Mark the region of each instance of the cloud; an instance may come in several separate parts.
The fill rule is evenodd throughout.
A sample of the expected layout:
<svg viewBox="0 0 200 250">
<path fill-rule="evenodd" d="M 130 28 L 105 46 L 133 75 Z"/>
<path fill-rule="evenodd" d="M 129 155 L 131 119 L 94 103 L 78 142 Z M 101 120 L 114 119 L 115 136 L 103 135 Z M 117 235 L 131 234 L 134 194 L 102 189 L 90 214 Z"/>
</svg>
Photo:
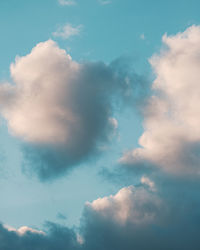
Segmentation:
<svg viewBox="0 0 200 250">
<path fill-rule="evenodd" d="M 111 4 L 111 1 L 107 0 L 99 0 L 99 3 L 102 5 L 106 5 Z"/>
<path fill-rule="evenodd" d="M 69 6 L 76 5 L 76 1 L 74 0 L 58 0 L 58 3 L 63 6 Z"/>
<path fill-rule="evenodd" d="M 146 176 L 142 176 L 141 180 L 141 184 L 142 184 L 147 186 L 151 189 L 149 190 L 156 191 L 155 184 L 154 182 L 147 177 Z"/>
<path fill-rule="evenodd" d="M 11 230 L 1 224 L 0 225 L 0 250 L 11 250 L 15 249 L 26 250 L 42 250 L 46 249 L 51 250 L 62 250 L 66 249 L 73 250 L 79 249 L 79 244 L 77 240 L 77 237 L 74 231 L 65 227 L 56 224 L 50 223 L 46 224 L 47 229 L 47 233 L 39 233 L 35 230 L 32 229 L 24 231 L 23 233 L 19 233 L 20 229 L 16 230 Z"/>
<path fill-rule="evenodd" d="M 198 249 L 200 241 L 198 235 L 200 228 L 199 211 L 200 201 L 198 193 L 199 187 L 199 161 L 200 157 L 199 138 L 199 77 L 200 26 L 192 26 L 182 33 L 172 36 L 163 36 L 164 46 L 159 55 L 153 56 L 150 61 L 155 72 L 156 78 L 153 85 L 153 95 L 149 100 L 143 111 L 145 116 L 144 123 L 144 132 L 139 142 L 141 147 L 129 152 L 120 161 L 131 169 L 140 169 L 141 183 L 137 185 L 123 188 L 117 194 L 101 198 L 86 204 L 82 227 L 85 250 L 100 249 L 110 250 L 150 249 Z M 123 174 L 130 177 L 130 171 Z M 118 176 L 122 173 L 118 172 L 114 177 Z M 113 176 L 109 173 L 109 181 Z"/>
<path fill-rule="evenodd" d="M 67 24 L 62 27 L 61 27 L 56 31 L 52 33 L 54 37 L 59 37 L 63 39 L 69 39 L 71 37 L 79 35 L 82 29 L 82 25 L 74 26 L 73 26 L 69 23 L 67 23 Z"/>
<path fill-rule="evenodd" d="M 32 228 L 26 227 L 28 226 L 23 226 L 17 229 L 14 228 L 8 225 L 4 225 L 2 226 L 10 232 L 16 232 L 17 234 L 21 236 L 27 234 L 27 233 L 38 234 L 45 235 L 45 233 L 43 231 L 34 229 Z"/>
<path fill-rule="evenodd" d="M 86 203 L 86 210 L 91 211 L 92 209 L 92 213 L 96 213 L 101 216 L 104 221 L 108 220 L 112 221 L 117 224 L 122 225 L 126 225 L 127 223 L 131 223 L 142 226 L 140 225 L 151 223 L 154 219 L 156 212 L 161 206 L 161 202 L 154 194 L 149 192 L 145 189 L 143 187 L 139 188 L 135 188 L 134 186 L 130 186 L 121 189 L 116 195 L 97 199 L 91 203 Z"/>
<path fill-rule="evenodd" d="M 200 202 L 198 192 L 200 185 L 196 180 L 186 180 L 169 179 L 165 178 L 152 180 L 146 177 L 142 179 L 138 185 L 125 187 L 118 191 L 116 194 L 97 199 L 92 202 L 87 202 L 81 219 L 81 224 L 79 228 L 70 228 L 53 223 L 47 222 L 45 230 L 41 231 L 26 227 L 15 229 L 0 224 L 0 249 L 40 250 L 45 249 L 52 250 L 56 249 L 63 250 L 67 249 L 76 250 L 101 250 L 99 249 L 112 250 L 153 249 L 158 250 L 163 249 L 167 250 L 176 249 L 189 249 L 198 250 L 199 246 L 200 214 L 199 210 Z M 151 185 L 155 180 L 157 189 L 152 190 Z"/>
<path fill-rule="evenodd" d="M 121 189 L 116 195 L 98 199 L 86 205 L 82 227 L 82 232 L 84 240 L 84 249 L 89 250 L 95 249 L 116 250 L 124 249 L 125 250 L 138 249 L 142 250 L 147 249 L 167 249 L 193 249 L 197 250 L 199 246 L 199 240 L 198 233 L 200 228 L 199 213 L 198 208 L 200 204 L 196 189 L 199 185 L 195 186 L 194 183 L 186 181 L 178 183 L 169 180 L 163 182 L 166 186 L 159 186 L 158 192 L 154 192 L 142 185 L 135 187 L 132 186 Z"/>
<path fill-rule="evenodd" d="M 124 155 L 120 162 L 134 166 L 146 162 L 158 167 L 168 173 L 178 175 L 200 175 L 200 169 L 199 167 L 200 163 L 200 113 L 199 109 L 200 103 L 199 95 L 200 89 L 199 80 L 200 82 L 200 75 L 199 71 L 200 65 L 200 59 L 199 55 L 200 47 L 200 26 L 192 26 L 182 33 L 172 36 L 163 35 L 163 48 L 159 54 L 153 56 L 150 60 L 152 66 L 156 77 L 152 87 L 154 92 L 153 96 L 149 99 L 148 103 L 144 109 L 144 132 L 139 141 L 140 147 Z"/>
<path fill-rule="evenodd" d="M 72 167 L 81 163 L 98 154 L 102 146 L 110 140 L 110 136 L 117 127 L 117 123 L 113 116 L 113 108 L 115 104 L 119 105 L 120 101 L 129 99 L 133 91 L 132 87 L 136 87 L 143 81 L 131 73 L 127 81 L 127 73 L 123 73 L 119 63 L 114 62 L 110 65 L 106 65 L 101 62 L 89 62 L 79 63 L 72 60 L 71 56 L 67 54 L 65 50 L 60 49 L 54 41 L 50 40 L 37 44 L 28 55 L 21 57 L 17 57 L 15 62 L 11 64 L 10 70 L 13 83 L 0 84 L 0 109 L 1 113 L 6 120 L 11 134 L 21 139 L 26 157 L 24 163 L 25 166 L 30 166 L 39 176 L 43 180 L 59 176 L 68 171 Z"/>
<path fill-rule="evenodd" d="M 124 161 L 130 161 L 131 166 L 141 166 L 144 161 L 147 166 L 141 169 L 142 177 L 137 185 L 124 187 L 115 194 L 97 199 L 86 203 L 81 220 L 80 228 L 72 229 L 52 223 L 47 223 L 46 230 L 37 230 L 26 226 L 16 229 L 0 224 L 0 249 L 7 250 L 13 249 L 28 250 L 36 249 L 61 250 L 67 249 L 76 250 L 128 250 L 137 249 L 141 250 L 152 249 L 156 250 L 187 249 L 198 250 L 200 243 L 199 235 L 200 227 L 200 205 L 199 192 L 200 186 L 198 173 L 199 151 L 199 118 L 198 114 L 199 94 L 199 51 L 200 27 L 192 26 L 184 32 L 170 37 L 165 35 L 163 39 L 165 46 L 159 55 L 154 56 L 151 61 L 156 74 L 156 79 L 153 85 L 154 93 L 144 110 L 145 118 L 145 131 L 140 142 L 142 147 L 131 152 L 125 156 Z M 131 76 L 127 79 L 127 74 L 120 70 L 120 62 L 116 61 L 108 66 L 102 63 L 87 63 L 81 64 L 74 61 L 51 40 L 36 46 L 28 56 L 17 58 L 15 63 L 11 65 L 11 74 L 14 84 L 4 83 L 0 89 L 1 111 L 7 121 L 11 132 L 31 144 L 30 149 L 30 157 L 34 158 L 33 144 L 42 162 L 42 168 L 35 157 L 34 165 L 44 172 L 46 176 L 59 172 L 67 161 L 77 162 L 77 151 L 82 152 L 85 158 L 85 148 L 90 138 L 87 133 L 82 139 L 82 126 L 85 135 L 86 128 L 90 127 L 89 132 L 95 130 L 92 141 L 110 131 L 110 125 L 116 129 L 117 123 L 111 116 L 112 106 L 110 102 L 115 91 L 122 97 L 130 93 L 130 89 L 124 88 L 124 84 L 132 83 Z M 97 133 L 95 120 L 102 123 Z M 145 168 L 150 164 L 151 170 L 147 176 Z M 75 148 L 70 144 L 76 141 Z M 76 124 L 77 118 L 79 123 L 78 130 Z"/>
</svg>

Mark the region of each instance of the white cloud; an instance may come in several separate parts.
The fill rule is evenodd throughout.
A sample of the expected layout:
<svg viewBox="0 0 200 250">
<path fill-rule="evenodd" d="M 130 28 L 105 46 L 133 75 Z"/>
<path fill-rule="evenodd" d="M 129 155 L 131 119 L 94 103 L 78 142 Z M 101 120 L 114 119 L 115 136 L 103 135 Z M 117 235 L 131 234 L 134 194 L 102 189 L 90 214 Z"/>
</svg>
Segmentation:
<svg viewBox="0 0 200 250">
<path fill-rule="evenodd" d="M 71 37 L 79 35 L 81 31 L 83 26 L 81 25 L 76 26 L 72 26 L 72 25 L 68 23 L 62 27 L 58 28 L 59 29 L 51 34 L 56 37 L 60 37 L 64 39 L 69 39 Z"/>
<path fill-rule="evenodd" d="M 146 176 L 142 176 L 141 180 L 141 184 L 142 184 L 147 186 L 151 189 L 149 190 L 156 191 L 155 184 L 154 182 L 147 177 Z"/>
<path fill-rule="evenodd" d="M 63 6 L 67 6 L 76 5 L 76 1 L 74 0 L 58 0 L 59 4 Z"/>
<path fill-rule="evenodd" d="M 17 229 L 8 225 L 4 224 L 6 225 L 3 225 L 5 229 L 6 229 L 10 232 L 12 232 L 12 231 L 17 233 L 19 235 L 23 235 L 29 232 L 33 233 L 34 234 L 38 234 L 45 235 L 45 233 L 43 231 L 34 229 L 26 226 L 23 226 Z"/>
<path fill-rule="evenodd" d="M 74 75 L 79 71 L 81 66 L 72 60 L 70 56 L 63 50 L 59 49 L 53 41 L 50 40 L 43 43 L 39 43 L 32 51 L 29 55 L 22 57 L 17 57 L 15 63 L 11 64 L 11 75 L 16 84 L 16 85 L 5 84 L 0 86 L 0 95 L 3 115 L 8 121 L 10 130 L 16 135 L 24 138 L 24 140 L 33 142 L 46 143 L 63 142 L 67 140 L 68 134 L 66 127 L 64 123 L 68 121 L 69 125 L 67 127 L 69 128 L 70 124 L 77 121 L 78 119 L 71 111 L 63 106 L 64 98 L 63 94 L 66 95 L 66 92 L 62 94 L 63 88 L 67 88 L 70 80 L 72 81 Z"/>
<path fill-rule="evenodd" d="M 19 138 L 26 143 L 25 151 L 27 162 L 33 162 L 32 167 L 43 177 L 47 176 L 52 177 L 62 173 L 71 167 L 95 155 L 100 151 L 100 147 L 108 141 L 116 128 L 117 122 L 112 116 L 112 101 L 114 96 L 122 97 L 123 91 L 127 89 L 125 81 L 118 79 L 114 73 L 113 68 L 101 62 L 86 63 L 80 63 L 73 61 L 69 54 L 64 50 L 60 49 L 54 41 L 50 40 L 38 44 L 32 50 L 30 54 L 22 57 L 17 57 L 15 63 L 12 63 L 10 68 L 13 84 L 7 83 L 0 85 L 0 112 L 7 121 L 10 133 Z"/>
<path fill-rule="evenodd" d="M 155 55 L 149 60 L 155 72 L 156 78 L 153 84 L 153 89 L 156 93 L 151 98 L 144 112 L 145 116 L 144 125 L 145 130 L 139 141 L 141 147 L 127 153 L 121 160 L 122 162 L 134 165 L 142 161 L 147 161 L 163 169 L 168 172 L 175 174 L 200 174 L 200 170 L 199 166 L 200 162 L 200 107 L 200 84 L 199 86 L 200 79 L 200 26 L 192 26 L 182 33 L 172 36 L 163 35 L 163 39 L 164 47 L 159 55 Z"/>
<path fill-rule="evenodd" d="M 128 222 L 133 224 L 137 224 L 141 225 L 150 223 L 154 220 L 156 213 L 154 212 L 162 206 L 160 199 L 154 194 L 142 187 L 136 189 L 134 186 L 130 186 L 121 189 L 116 195 L 112 195 L 107 197 L 97 199 L 91 203 L 86 203 L 87 209 L 91 209 L 97 212 L 101 216 L 110 220 L 112 220 L 122 225 L 126 224 Z M 156 209 L 149 209 L 150 206 L 154 207 Z"/>
</svg>

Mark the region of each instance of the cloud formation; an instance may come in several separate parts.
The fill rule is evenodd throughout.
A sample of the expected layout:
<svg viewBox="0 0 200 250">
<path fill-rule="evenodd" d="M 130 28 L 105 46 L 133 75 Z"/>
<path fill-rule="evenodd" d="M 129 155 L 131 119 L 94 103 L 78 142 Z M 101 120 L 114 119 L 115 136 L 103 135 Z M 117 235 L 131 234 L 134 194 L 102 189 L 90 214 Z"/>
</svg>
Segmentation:
<svg viewBox="0 0 200 250">
<path fill-rule="evenodd" d="M 141 147 L 127 153 L 121 160 L 122 163 L 128 164 L 134 166 L 143 162 L 148 162 L 171 174 L 180 175 L 200 175 L 200 125 L 200 112 L 199 108 L 200 104 L 199 91 L 200 93 L 200 87 L 199 83 L 200 79 L 200 59 L 199 55 L 200 47 L 200 26 L 192 26 L 182 33 L 172 36 L 163 35 L 163 48 L 159 54 L 153 56 L 150 60 L 152 66 L 155 73 L 156 78 L 153 84 L 154 95 L 150 99 L 144 111 L 144 132 L 139 141 Z"/>
<path fill-rule="evenodd" d="M 189 249 L 198 250 L 199 246 L 200 214 L 199 210 L 200 202 L 198 197 L 199 183 L 192 181 L 180 181 L 167 179 L 163 179 L 160 183 L 157 179 L 156 185 L 157 191 L 151 189 L 151 185 L 146 185 L 142 179 L 139 185 L 122 188 L 117 194 L 106 197 L 100 198 L 92 202 L 87 202 L 81 219 L 81 224 L 79 228 L 72 229 L 53 223 L 46 223 L 46 230 L 40 231 L 25 227 L 16 230 L 8 228 L 8 226 L 0 225 L 0 249 L 4 250 L 17 249 L 24 250 L 22 249 L 30 250 L 34 249 L 63 250 L 69 249 L 74 250 L 98 250 L 102 249 L 109 250 L 128 250 L 137 249 L 141 250 L 152 249 L 158 250 L 163 249 L 167 250 L 176 249 Z M 149 178 L 148 183 L 154 183 Z"/>
<path fill-rule="evenodd" d="M 140 140 L 140 147 L 124 155 L 120 162 L 134 169 L 140 168 L 141 183 L 134 187 L 132 186 L 121 189 L 116 195 L 100 198 L 86 205 L 84 215 L 82 231 L 85 249 L 89 250 L 96 249 L 114 250 L 149 249 L 193 249 L 197 250 L 200 243 L 198 233 L 200 229 L 200 215 L 199 211 L 200 201 L 198 193 L 199 187 L 199 121 L 199 76 L 200 26 L 192 26 L 182 33 L 172 36 L 163 36 L 164 46 L 159 55 L 153 56 L 150 61 L 155 71 L 156 78 L 153 85 L 153 94 L 144 110 L 144 132 Z M 147 172 L 149 176 L 143 174 Z"/>
<path fill-rule="evenodd" d="M 145 117 L 144 124 L 145 130 L 140 140 L 141 147 L 125 155 L 122 161 L 132 167 L 141 166 L 142 177 L 137 185 L 122 188 L 116 194 L 100 198 L 86 203 L 79 228 L 73 229 L 47 222 L 47 230 L 37 230 L 27 227 L 16 229 L 0 224 L 0 249 L 5 250 L 15 249 L 26 250 L 38 249 L 61 250 L 67 249 L 76 250 L 134 250 L 160 249 L 167 250 L 198 250 L 200 244 L 199 233 L 200 229 L 199 168 L 199 97 L 200 27 L 192 26 L 185 31 L 174 36 L 163 36 L 164 47 L 159 55 L 153 56 L 150 61 L 155 71 L 156 77 L 153 86 L 154 93 L 144 110 Z M 43 178 L 53 176 L 66 170 L 66 166 L 70 166 L 79 162 L 97 149 L 97 141 L 106 141 L 112 129 L 117 128 L 117 123 L 112 116 L 112 105 L 115 95 L 128 97 L 131 90 L 126 88 L 133 79 L 121 70 L 115 71 L 120 64 L 116 61 L 108 66 L 102 63 L 77 63 L 55 44 L 52 40 L 38 44 L 28 56 L 17 58 L 15 63 L 11 65 L 11 73 L 13 84 L 5 83 L 0 86 L 0 99 L 1 111 L 8 123 L 11 132 L 28 143 L 30 148 L 26 144 L 27 156 L 34 160 L 34 166 Z M 144 165 L 151 166 L 151 171 L 147 175 Z"/>
<path fill-rule="evenodd" d="M 114 102 L 120 103 L 120 100 L 128 98 L 131 94 L 130 89 L 134 82 L 139 83 L 139 78 L 130 79 L 127 85 L 127 75 L 119 74 L 118 70 L 120 62 L 107 65 L 101 62 L 88 63 L 90 62 L 79 63 L 75 61 L 67 54 L 65 50 L 60 49 L 54 41 L 49 40 L 36 45 L 28 55 L 21 57 L 17 57 L 15 63 L 12 63 L 10 68 L 13 84 L 7 83 L 0 85 L 0 110 L 3 117 L 7 120 L 9 131 L 24 142 L 24 151 L 26 156 L 25 165 L 32 163 L 33 170 L 43 179 L 52 178 L 61 175 L 72 167 L 97 154 L 101 146 L 109 140 L 111 135 L 116 128 L 117 124 L 116 120 L 112 118 Z"/>
<path fill-rule="evenodd" d="M 65 227 L 56 224 L 50 223 L 46 224 L 47 229 L 47 233 L 39 233 L 35 230 L 31 229 L 27 230 L 22 233 L 19 233 L 19 230 L 11 230 L 1 224 L 0 225 L 0 250 L 12 250 L 16 249 L 25 250 L 63 250 L 65 249 L 74 250 L 78 249 L 79 244 L 77 240 L 77 237 L 74 231 Z"/>
<path fill-rule="evenodd" d="M 130 223 L 142 226 L 142 225 L 150 223 L 154 220 L 155 216 L 162 207 L 161 201 L 152 193 L 147 191 L 144 187 L 137 188 L 133 186 L 129 186 L 121 189 L 116 195 L 97 199 L 91 203 L 86 203 L 86 209 L 91 212 L 96 213 L 104 220 L 109 220 L 122 226 Z"/>
<path fill-rule="evenodd" d="M 153 191 L 142 184 L 137 187 L 126 187 L 119 191 L 115 196 L 105 197 L 97 200 L 86 206 L 86 209 L 84 213 L 83 224 L 81 228 L 84 240 L 84 249 L 89 250 L 95 249 L 116 250 L 124 249 L 125 250 L 138 249 L 142 250 L 147 249 L 153 249 L 157 250 L 162 249 L 198 249 L 200 241 L 198 235 L 200 227 L 199 214 L 199 208 L 200 202 L 197 194 L 199 185 L 189 181 L 175 181 L 163 179 L 161 186 L 158 180 L 157 187 L 158 191 Z"/>
<path fill-rule="evenodd" d="M 54 37 L 59 37 L 63 39 L 69 39 L 71 37 L 79 35 L 82 29 L 82 25 L 74 26 L 73 26 L 69 23 L 66 24 L 62 27 L 58 28 L 58 30 L 52 33 Z"/>
</svg>

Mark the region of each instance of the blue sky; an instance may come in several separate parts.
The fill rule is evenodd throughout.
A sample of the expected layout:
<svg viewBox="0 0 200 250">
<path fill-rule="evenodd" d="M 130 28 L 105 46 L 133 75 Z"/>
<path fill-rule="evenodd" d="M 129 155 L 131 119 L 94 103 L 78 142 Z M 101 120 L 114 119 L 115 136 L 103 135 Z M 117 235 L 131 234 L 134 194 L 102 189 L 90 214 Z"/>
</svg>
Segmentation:
<svg viewBox="0 0 200 250">
<path fill-rule="evenodd" d="M 0 111 L 1 115 L 0 138 L 1 175 L 0 180 L 0 222 L 14 228 L 17 235 L 21 235 L 16 229 L 23 226 L 43 230 L 44 221 L 50 221 L 70 228 L 80 226 L 80 220 L 86 220 L 86 231 L 80 230 L 87 243 L 85 249 L 89 250 L 97 244 L 89 239 L 92 235 L 88 217 L 97 220 L 93 212 L 90 216 L 91 210 L 100 211 L 104 205 L 104 200 L 108 199 L 106 214 L 114 212 L 120 198 L 115 194 L 120 190 L 129 196 L 133 191 L 135 202 L 143 209 L 139 195 L 146 197 L 151 207 L 156 207 L 167 192 L 182 190 L 185 183 L 189 186 L 188 203 L 190 194 L 195 194 L 199 183 L 199 163 L 198 110 L 198 95 L 198 59 L 194 59 L 198 52 L 199 26 L 200 20 L 199 11 L 200 3 L 196 0 L 153 1 L 141 0 L 114 0 L 108 1 L 88 0 L 64 1 L 50 0 L 37 1 L 15 0 L 1 0 L 0 5 L 0 28 L 1 32 L 0 47 Z M 158 202 L 154 195 L 146 196 L 146 186 L 153 192 L 158 189 L 161 196 Z M 163 200 L 170 203 L 169 210 L 174 206 L 175 195 Z M 190 227 L 197 231 L 199 224 L 194 218 L 195 223 L 187 222 Z M 191 216 L 198 217 L 198 212 L 191 210 L 185 205 Z M 150 88 L 156 78 L 154 89 L 159 90 L 156 94 Z M 134 191 L 129 185 L 137 186 L 140 191 Z M 169 58 L 178 63 L 171 67 Z M 154 225 L 162 227 L 161 218 Z M 187 91 L 195 102 L 187 99 Z M 166 190 L 162 182 L 173 188 Z M 114 249 L 108 243 L 104 249 Z M 128 228 L 121 227 L 126 236 Z M 124 242 L 130 238 L 121 239 L 125 250 Z M 122 203 L 130 199 L 126 195 Z M 181 224 L 187 223 L 180 217 Z M 185 56 L 178 58 L 179 52 Z M 133 94 L 139 90 L 137 98 Z M 155 98 L 155 104 L 151 98 L 152 94 Z M 195 199 L 195 204 L 199 205 L 199 200 Z M 157 53 L 157 58 L 151 57 Z M 143 235 L 149 235 L 146 230 Z M 186 181 L 188 174 L 190 180 Z M 170 116 L 164 117 L 166 113 Z"/>
</svg>

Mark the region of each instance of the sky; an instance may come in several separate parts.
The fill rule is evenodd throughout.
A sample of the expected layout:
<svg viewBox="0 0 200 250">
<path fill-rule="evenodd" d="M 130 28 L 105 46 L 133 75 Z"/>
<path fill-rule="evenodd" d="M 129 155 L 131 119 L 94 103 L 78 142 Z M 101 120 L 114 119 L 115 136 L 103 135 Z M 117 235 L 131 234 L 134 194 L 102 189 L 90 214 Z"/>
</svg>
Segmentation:
<svg viewBox="0 0 200 250">
<path fill-rule="evenodd" d="M 158 249 L 198 249 L 200 224 L 200 201 L 198 192 L 200 185 L 200 113 L 199 109 L 200 101 L 200 30 L 199 1 L 195 0 L 151 0 L 45 0 L 41 1 L 9 0 L 1 0 L 0 5 L 0 28 L 1 32 L 0 47 L 0 174 L 0 250 L 18 249 L 23 250 L 62 250 L 66 249 L 77 250 L 103 249 L 107 250 Z"/>
</svg>

